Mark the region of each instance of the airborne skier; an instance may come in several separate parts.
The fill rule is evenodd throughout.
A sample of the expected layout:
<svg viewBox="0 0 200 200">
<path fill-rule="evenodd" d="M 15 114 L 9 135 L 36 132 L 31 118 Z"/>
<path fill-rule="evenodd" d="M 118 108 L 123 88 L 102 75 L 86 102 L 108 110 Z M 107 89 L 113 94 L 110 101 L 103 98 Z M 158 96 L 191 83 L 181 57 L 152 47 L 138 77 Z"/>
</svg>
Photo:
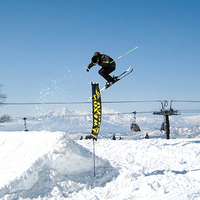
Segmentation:
<svg viewBox="0 0 200 200">
<path fill-rule="evenodd" d="M 86 69 L 87 72 L 89 72 L 90 68 L 91 68 L 97 64 L 101 66 L 102 67 L 99 71 L 99 74 L 107 81 L 105 86 L 107 87 L 117 81 L 117 77 L 111 77 L 109 74 L 115 70 L 116 66 L 116 64 L 112 58 L 107 55 L 103 54 L 98 53 L 100 52 L 95 52 L 93 58 L 92 56 L 91 62 Z"/>
<path fill-rule="evenodd" d="M 120 56 L 116 59 L 114 60 L 110 57 L 109 56 L 104 54 L 100 54 L 99 52 L 95 52 L 94 55 L 91 60 L 92 60 L 90 64 L 86 67 L 86 71 L 89 72 L 90 68 L 91 68 L 97 64 L 103 67 L 99 70 L 99 73 L 102 77 L 106 79 L 107 81 L 105 85 L 100 91 L 100 93 L 102 93 L 110 87 L 120 80 L 121 80 L 127 76 L 131 73 L 132 73 L 133 69 L 131 69 L 131 66 L 126 70 L 120 74 L 121 75 L 111 77 L 110 74 L 110 73 L 114 71 L 116 67 L 116 65 L 115 61 L 119 59 L 125 55 L 129 53 L 138 48 L 139 47 L 136 47 L 126 53 Z M 91 96 L 89 99 L 91 100 Z"/>
</svg>

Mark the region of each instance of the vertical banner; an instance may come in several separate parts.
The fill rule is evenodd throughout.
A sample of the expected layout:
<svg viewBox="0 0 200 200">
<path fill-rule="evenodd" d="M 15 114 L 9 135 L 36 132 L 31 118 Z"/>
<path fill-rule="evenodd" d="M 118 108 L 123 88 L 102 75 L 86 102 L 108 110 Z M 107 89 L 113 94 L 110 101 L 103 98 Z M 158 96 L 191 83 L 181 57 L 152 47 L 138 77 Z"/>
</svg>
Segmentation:
<svg viewBox="0 0 200 200">
<path fill-rule="evenodd" d="M 101 115 L 102 111 L 101 106 L 101 96 L 99 88 L 99 84 L 97 83 L 91 83 L 92 85 L 92 97 L 93 113 L 93 125 L 91 135 L 93 139 L 97 140 L 98 134 L 100 129 L 101 121 Z"/>
</svg>

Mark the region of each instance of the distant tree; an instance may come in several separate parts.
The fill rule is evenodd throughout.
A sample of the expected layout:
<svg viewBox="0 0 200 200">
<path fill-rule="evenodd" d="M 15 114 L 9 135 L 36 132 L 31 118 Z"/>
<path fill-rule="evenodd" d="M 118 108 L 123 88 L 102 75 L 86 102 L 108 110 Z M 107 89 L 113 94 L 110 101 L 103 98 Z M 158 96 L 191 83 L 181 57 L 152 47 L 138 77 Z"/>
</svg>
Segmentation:
<svg viewBox="0 0 200 200">
<path fill-rule="evenodd" d="M 7 122 L 5 121 L 10 121 L 11 117 L 8 115 L 4 115 L 0 117 L 0 123 Z M 5 94 L 0 93 L 0 105 L 2 104 L 7 97 Z M 0 84 L 0 91 L 1 93 L 1 87 L 4 85 Z"/>
<path fill-rule="evenodd" d="M 86 134 L 85 139 L 92 139 L 92 136 L 91 135 L 87 135 Z"/>
<path fill-rule="evenodd" d="M 11 117 L 9 115 L 5 115 L 4 113 L 4 115 L 0 117 L 0 123 L 3 123 L 11 120 Z"/>
<path fill-rule="evenodd" d="M 114 136 L 113 134 L 112 140 L 116 140 L 115 134 Z"/>
<path fill-rule="evenodd" d="M 2 94 L 0 93 L 0 104 L 8 97 L 4 94 Z M 1 87 L 4 85 L 0 84 L 0 91 L 1 93 Z"/>
<path fill-rule="evenodd" d="M 145 138 L 145 139 L 149 139 L 149 136 L 147 132 Z"/>
</svg>

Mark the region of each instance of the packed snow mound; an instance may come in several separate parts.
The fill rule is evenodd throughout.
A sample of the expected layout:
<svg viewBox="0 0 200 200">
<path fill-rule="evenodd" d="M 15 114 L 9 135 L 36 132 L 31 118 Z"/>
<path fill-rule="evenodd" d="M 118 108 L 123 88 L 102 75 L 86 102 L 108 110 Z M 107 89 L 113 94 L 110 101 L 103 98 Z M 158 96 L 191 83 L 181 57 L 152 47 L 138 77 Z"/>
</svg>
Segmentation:
<svg viewBox="0 0 200 200">
<path fill-rule="evenodd" d="M 88 187 L 92 188 L 98 186 L 102 186 L 113 179 L 118 175 L 118 171 L 112 167 L 109 162 L 98 157 L 95 158 L 96 162 L 96 178 L 94 178 L 93 167 L 93 154 L 88 150 L 69 138 L 67 134 L 62 132 L 47 132 L 0 132 L 0 151 L 1 149 L 0 158 L 0 198 L 7 198 L 12 199 L 16 197 L 28 198 L 49 197 L 67 197 L 70 193 L 78 191 Z"/>
</svg>

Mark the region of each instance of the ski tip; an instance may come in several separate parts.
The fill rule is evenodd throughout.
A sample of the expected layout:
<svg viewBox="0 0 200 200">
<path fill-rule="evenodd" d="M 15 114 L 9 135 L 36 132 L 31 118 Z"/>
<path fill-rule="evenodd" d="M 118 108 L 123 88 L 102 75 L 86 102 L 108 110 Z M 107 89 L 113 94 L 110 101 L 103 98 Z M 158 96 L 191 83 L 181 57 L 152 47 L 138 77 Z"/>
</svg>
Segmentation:
<svg viewBox="0 0 200 200">
<path fill-rule="evenodd" d="M 133 71 L 133 68 L 130 66 L 131 71 Z M 131 70 L 131 68 L 132 68 L 132 69 Z"/>
</svg>

